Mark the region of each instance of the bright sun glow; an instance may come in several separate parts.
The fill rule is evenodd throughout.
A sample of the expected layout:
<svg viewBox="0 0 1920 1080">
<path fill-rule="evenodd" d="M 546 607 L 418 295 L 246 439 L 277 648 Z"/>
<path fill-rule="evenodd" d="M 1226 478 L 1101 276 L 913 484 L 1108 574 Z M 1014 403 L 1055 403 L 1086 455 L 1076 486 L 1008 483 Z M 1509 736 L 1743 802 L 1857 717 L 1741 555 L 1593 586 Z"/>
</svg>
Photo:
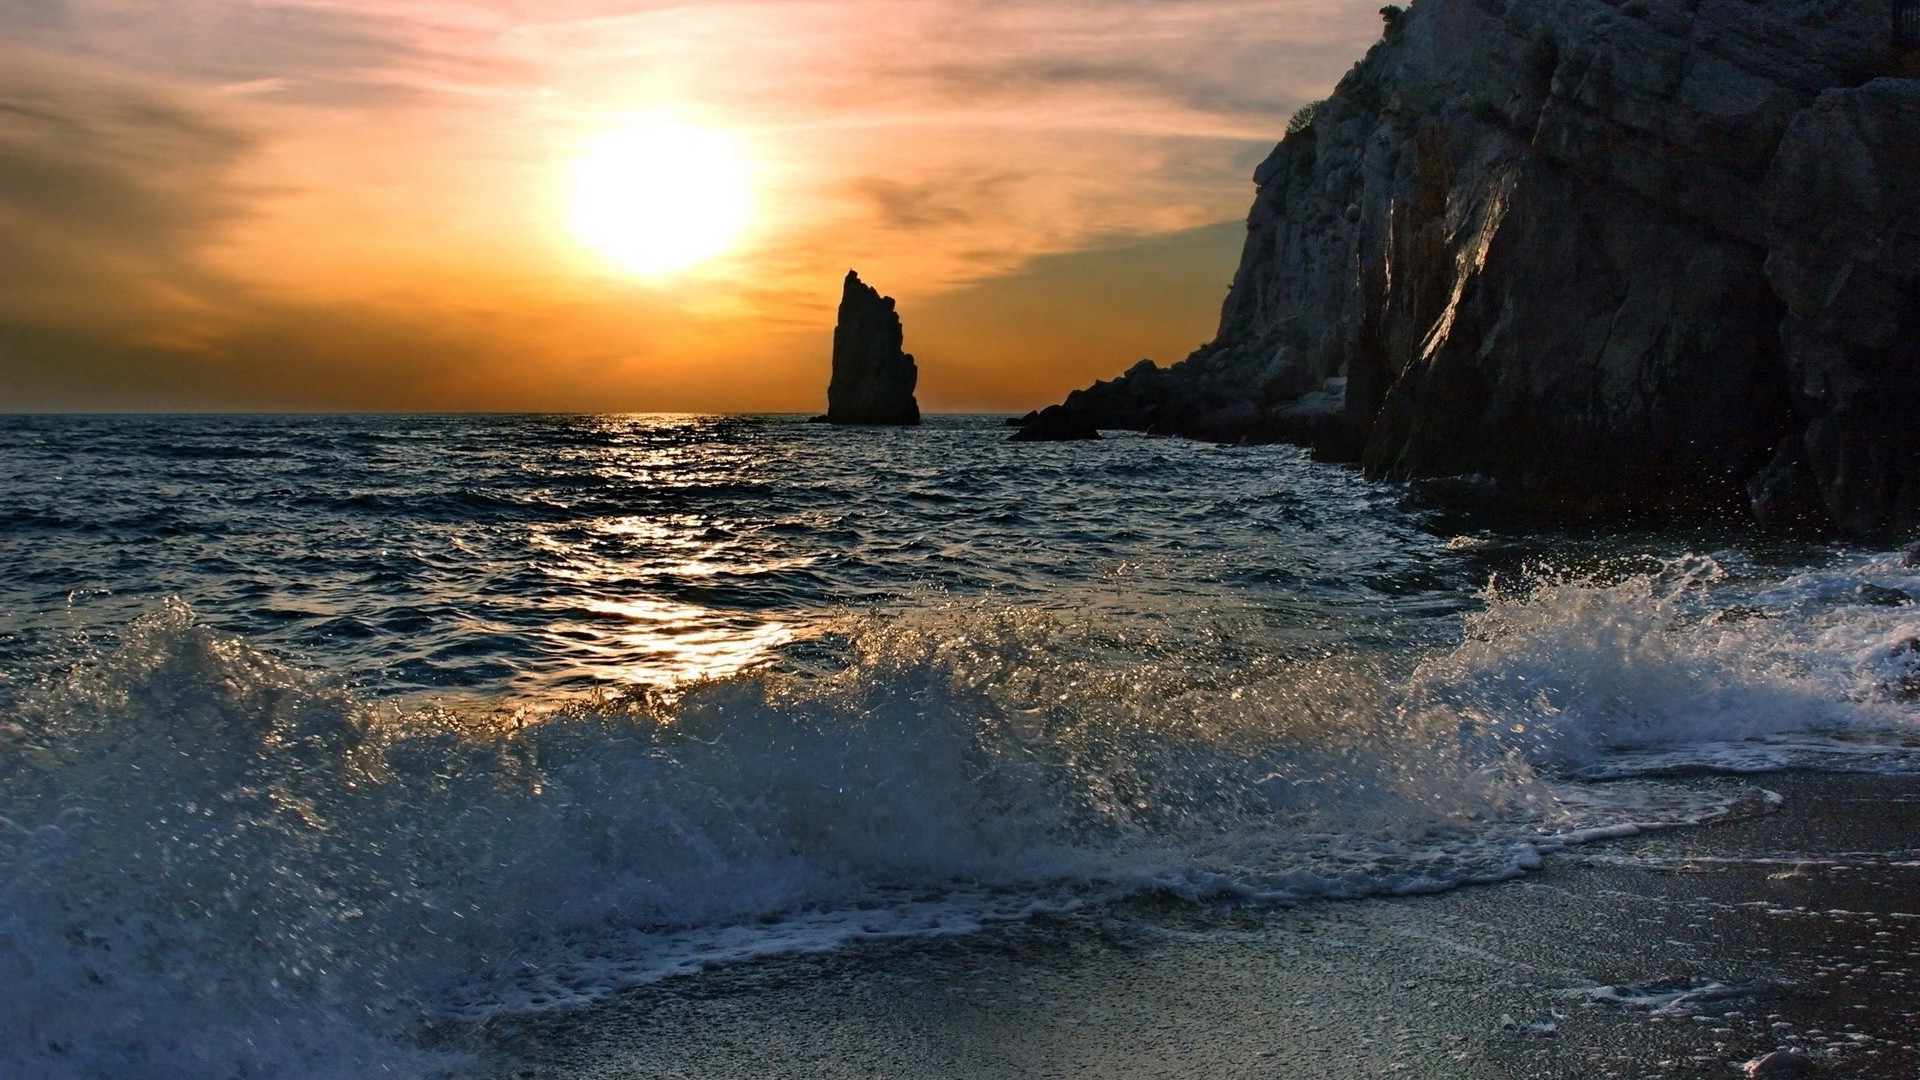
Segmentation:
<svg viewBox="0 0 1920 1080">
<path fill-rule="evenodd" d="M 746 228 L 751 212 L 751 169 L 739 139 L 729 133 L 670 119 L 645 119 L 595 137 L 573 165 L 569 209 L 574 233 L 623 269 L 644 276 L 662 276 L 682 270 L 723 253 Z"/>
</svg>

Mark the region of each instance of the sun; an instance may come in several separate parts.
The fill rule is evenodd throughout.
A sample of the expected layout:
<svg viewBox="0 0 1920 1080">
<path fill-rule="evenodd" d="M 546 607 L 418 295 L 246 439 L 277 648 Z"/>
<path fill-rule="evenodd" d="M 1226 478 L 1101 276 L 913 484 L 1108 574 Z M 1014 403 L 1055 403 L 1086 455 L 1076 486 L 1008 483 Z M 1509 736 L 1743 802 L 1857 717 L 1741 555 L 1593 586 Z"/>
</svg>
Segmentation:
<svg viewBox="0 0 1920 1080">
<path fill-rule="evenodd" d="M 576 235 L 624 271 L 656 278 L 682 271 L 725 252 L 747 228 L 752 210 L 751 166 L 740 139 L 728 132 L 668 118 L 645 118 L 595 136 L 572 165 L 568 206 L 571 226 Z"/>
</svg>

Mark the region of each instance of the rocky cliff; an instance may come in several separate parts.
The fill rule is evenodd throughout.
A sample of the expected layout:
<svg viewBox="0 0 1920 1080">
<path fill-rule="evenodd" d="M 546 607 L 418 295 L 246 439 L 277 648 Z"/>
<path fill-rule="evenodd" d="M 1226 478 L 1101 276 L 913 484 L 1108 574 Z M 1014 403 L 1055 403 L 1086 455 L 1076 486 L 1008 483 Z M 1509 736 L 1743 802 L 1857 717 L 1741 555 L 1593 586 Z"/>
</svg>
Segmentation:
<svg viewBox="0 0 1920 1080">
<path fill-rule="evenodd" d="M 834 338 L 828 412 L 822 419 L 835 424 L 913 425 L 921 421 L 914 393 L 917 382 L 917 367 L 912 356 L 903 351 L 903 328 L 893 300 L 862 282 L 853 270 L 845 278 Z"/>
<path fill-rule="evenodd" d="M 1170 369 L 1147 363 L 1069 397 L 1065 407 L 1098 424 L 1225 441 L 1301 441 L 1386 479 L 1468 478 L 1461 486 L 1500 502 L 1583 518 L 1641 511 L 1750 513 L 1767 522 L 1812 521 L 1861 535 L 1912 532 L 1920 518 L 1920 235 L 1920 80 L 1885 76 L 1916 70 L 1894 35 L 1890 0 L 1417 0 L 1323 104 L 1305 114 L 1258 170 L 1246 246 L 1214 341 Z"/>
</svg>

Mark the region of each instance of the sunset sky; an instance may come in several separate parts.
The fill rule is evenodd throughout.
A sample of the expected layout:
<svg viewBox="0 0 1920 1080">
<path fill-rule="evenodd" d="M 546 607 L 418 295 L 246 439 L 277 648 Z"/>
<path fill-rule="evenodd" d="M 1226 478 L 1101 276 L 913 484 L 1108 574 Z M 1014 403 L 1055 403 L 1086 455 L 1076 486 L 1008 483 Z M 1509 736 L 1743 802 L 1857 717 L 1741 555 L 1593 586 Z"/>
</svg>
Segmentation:
<svg viewBox="0 0 1920 1080">
<path fill-rule="evenodd" d="M 1210 336 L 1237 254 L 1255 166 L 1297 105 L 1323 95 L 1379 34 L 1378 0 L 541 0 L 0 0 L 0 409 L 811 410 L 822 408 L 835 303 L 847 267 L 899 299 L 927 410 L 1027 409 L 1148 356 L 1171 362 Z M 620 233 L 663 223 L 720 252 L 683 269 L 638 268 L 619 253 Z M 672 150 L 674 159 L 634 191 L 674 207 L 616 205 L 626 174 L 601 162 Z"/>
</svg>

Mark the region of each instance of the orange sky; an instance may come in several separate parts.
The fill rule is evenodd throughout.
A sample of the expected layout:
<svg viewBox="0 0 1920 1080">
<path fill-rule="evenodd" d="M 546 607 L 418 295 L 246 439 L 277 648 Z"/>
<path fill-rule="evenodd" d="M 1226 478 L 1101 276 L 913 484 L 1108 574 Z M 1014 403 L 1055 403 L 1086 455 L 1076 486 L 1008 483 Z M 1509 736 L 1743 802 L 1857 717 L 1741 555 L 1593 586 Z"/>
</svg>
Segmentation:
<svg viewBox="0 0 1920 1080">
<path fill-rule="evenodd" d="M 1209 336 L 1237 254 L 1252 172 L 1297 104 L 1323 95 L 1379 32 L 1373 0 L 545 0 L 3 0 L 0 24 L 0 409 L 157 408 L 805 411 L 822 407 L 838 282 L 849 266 L 899 301 L 927 410 L 1031 408 L 1146 356 L 1173 361 Z M 749 160 L 751 205 L 747 228 L 723 254 L 674 275 L 644 279 L 606 259 L 569 221 L 570 169 L 596 139 L 644 114 L 730 134 Z"/>
</svg>

